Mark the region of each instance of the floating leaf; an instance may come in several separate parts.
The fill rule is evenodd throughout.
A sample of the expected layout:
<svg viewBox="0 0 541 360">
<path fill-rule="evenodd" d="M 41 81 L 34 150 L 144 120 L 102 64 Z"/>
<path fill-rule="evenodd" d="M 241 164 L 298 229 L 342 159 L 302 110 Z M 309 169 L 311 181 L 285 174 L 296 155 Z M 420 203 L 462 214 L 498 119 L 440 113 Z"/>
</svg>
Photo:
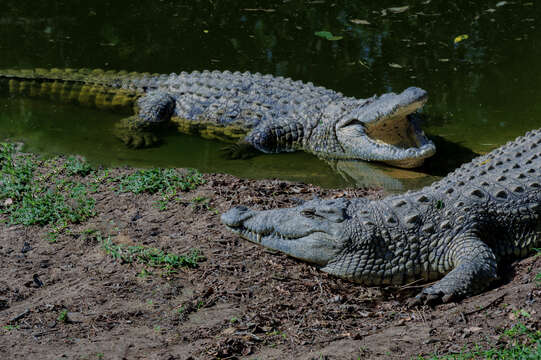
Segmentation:
<svg viewBox="0 0 541 360">
<path fill-rule="evenodd" d="M 325 31 L 319 31 L 314 33 L 316 34 L 314 35 L 325 38 L 330 37 L 332 37 L 333 36 L 331 32 Z"/>
<path fill-rule="evenodd" d="M 359 25 L 370 25 L 370 22 L 366 21 L 368 20 L 360 19 L 352 19 L 348 21 L 352 22 L 351 23 Z"/>
<path fill-rule="evenodd" d="M 460 35 L 454 38 L 454 43 L 456 44 L 460 42 L 469 38 L 469 35 L 467 34 L 463 34 L 461 35 Z"/>
<path fill-rule="evenodd" d="M 315 35 L 326 39 L 326 40 L 333 41 L 340 40 L 344 37 L 340 36 L 334 36 L 331 32 L 325 31 L 319 31 L 314 33 Z"/>
<path fill-rule="evenodd" d="M 402 68 L 404 67 L 400 65 L 395 63 L 390 63 L 387 65 L 393 68 Z"/>
<path fill-rule="evenodd" d="M 402 6 L 400 7 L 393 7 L 386 9 L 390 12 L 396 14 L 402 13 L 408 10 L 409 8 L 409 6 Z"/>
<path fill-rule="evenodd" d="M 276 11 L 276 9 L 270 8 L 244 8 L 243 11 L 254 12 L 262 12 L 271 13 Z"/>
</svg>

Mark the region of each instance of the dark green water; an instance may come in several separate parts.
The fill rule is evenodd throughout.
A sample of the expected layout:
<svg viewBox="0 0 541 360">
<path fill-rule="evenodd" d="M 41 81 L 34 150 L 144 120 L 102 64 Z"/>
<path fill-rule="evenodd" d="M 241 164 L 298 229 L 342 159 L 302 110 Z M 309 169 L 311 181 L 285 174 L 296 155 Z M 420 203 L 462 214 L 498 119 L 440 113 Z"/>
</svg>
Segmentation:
<svg viewBox="0 0 541 360">
<path fill-rule="evenodd" d="M 128 150 L 110 135 L 111 126 L 121 116 L 104 112 L 36 100 L 0 98 L 0 137 L 25 141 L 29 150 L 41 153 L 78 153 L 100 164 L 127 164 L 141 166 L 191 166 L 210 172 L 227 172 L 246 177 L 272 177 L 316 183 L 325 186 L 339 186 L 377 182 L 396 190 L 421 186 L 448 172 L 477 153 L 486 152 L 530 129 L 541 127 L 541 56 L 539 24 L 541 10 L 535 1 L 401 1 L 92 1 L 3 1 L 0 8 L 0 68 L 65 67 L 84 67 L 165 73 L 209 69 L 269 73 L 312 82 L 357 97 L 367 97 L 377 93 L 402 90 L 413 85 L 426 89 L 431 97 L 424 109 L 424 129 L 436 142 L 439 152 L 420 171 L 426 175 L 374 166 L 343 164 L 337 167 L 349 175 L 341 176 L 326 163 L 304 153 L 259 156 L 248 160 L 223 160 L 219 150 L 224 145 L 174 133 L 166 137 L 162 147 L 143 150 Z M 330 41 L 313 33 L 326 30 L 342 39 Z M 468 38 L 455 44 L 454 38 L 467 33 Z"/>
</svg>

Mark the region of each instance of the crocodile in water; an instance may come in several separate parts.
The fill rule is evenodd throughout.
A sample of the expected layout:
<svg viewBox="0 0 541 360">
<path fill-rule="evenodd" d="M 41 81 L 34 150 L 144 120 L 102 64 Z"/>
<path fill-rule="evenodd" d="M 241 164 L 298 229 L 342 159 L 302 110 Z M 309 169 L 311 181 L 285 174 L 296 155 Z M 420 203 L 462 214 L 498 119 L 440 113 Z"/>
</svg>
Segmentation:
<svg viewBox="0 0 541 360">
<path fill-rule="evenodd" d="M 254 211 L 240 205 L 222 215 L 222 221 L 232 230 L 249 240 L 320 266 L 322 271 L 368 285 L 402 284 L 421 279 L 427 281 L 440 280 L 423 290 L 416 298 L 415 302 L 430 301 L 448 301 L 476 294 L 487 288 L 497 277 L 497 265 L 505 259 L 525 256 L 541 243 L 541 129 L 532 131 L 501 147 L 462 166 L 441 180 L 420 190 L 376 200 L 358 198 L 325 200 L 315 199 L 296 207 L 261 211 Z"/>
<path fill-rule="evenodd" d="M 51 99 L 125 112 L 132 115 L 119 123 L 119 135 L 124 142 L 135 147 L 148 146 L 156 140 L 151 128 L 161 124 L 174 124 L 180 132 L 200 135 L 204 137 L 247 145 L 265 153 L 273 153 L 303 150 L 326 159 L 345 159 L 379 161 L 396 166 L 408 168 L 420 166 L 424 160 L 435 153 L 435 146 L 419 128 L 413 115 L 427 100 L 426 91 L 412 86 L 399 94 L 390 93 L 365 99 L 346 97 L 340 93 L 308 83 L 269 75 L 210 71 L 163 75 L 80 69 L 34 69 L 30 70 L 0 70 L 0 85 L 10 93 Z"/>
</svg>

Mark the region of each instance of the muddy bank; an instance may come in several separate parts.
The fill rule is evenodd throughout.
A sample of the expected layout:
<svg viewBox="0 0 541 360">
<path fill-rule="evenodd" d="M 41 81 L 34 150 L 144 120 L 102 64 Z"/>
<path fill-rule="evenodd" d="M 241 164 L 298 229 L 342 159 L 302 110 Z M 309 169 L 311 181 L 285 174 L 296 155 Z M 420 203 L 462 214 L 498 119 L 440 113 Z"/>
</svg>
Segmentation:
<svg viewBox="0 0 541 360">
<path fill-rule="evenodd" d="M 31 156 L 36 165 L 35 172 L 50 189 L 63 180 L 88 185 L 86 196 L 93 200 L 93 212 L 80 223 L 37 225 L 12 224 L 12 215 L 6 212 L 13 199 L 2 199 L 0 222 L 0 353 L 11 359 L 204 359 L 227 358 L 264 359 L 400 359 L 468 351 L 478 345 L 481 349 L 510 347 L 521 343 L 532 344 L 531 333 L 540 326 L 539 318 L 541 289 L 536 279 L 541 268 L 541 257 L 533 256 L 507 266 L 505 277 L 489 291 L 459 303 L 409 309 L 404 300 L 419 291 L 419 285 L 391 289 L 369 288 L 331 277 L 306 264 L 247 242 L 230 233 L 220 224 L 219 215 L 231 207 L 240 204 L 262 209 L 295 205 L 297 199 L 367 196 L 375 198 L 385 195 L 380 191 L 362 189 L 330 190 L 308 185 L 274 180 L 252 181 L 221 174 L 205 174 L 200 184 L 172 195 L 126 192 L 120 190 L 121 179 L 137 171 L 133 169 L 104 169 L 69 174 L 66 158 L 40 160 Z M 184 255 L 199 251 L 194 264 L 177 266 L 173 263 L 151 263 L 150 257 L 138 256 L 149 249 L 165 254 Z"/>
</svg>

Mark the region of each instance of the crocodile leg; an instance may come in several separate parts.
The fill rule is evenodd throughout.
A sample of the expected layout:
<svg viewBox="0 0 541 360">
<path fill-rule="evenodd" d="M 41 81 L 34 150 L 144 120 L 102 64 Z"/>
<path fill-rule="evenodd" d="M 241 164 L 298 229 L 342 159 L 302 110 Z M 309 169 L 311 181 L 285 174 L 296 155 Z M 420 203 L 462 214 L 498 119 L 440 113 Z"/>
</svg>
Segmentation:
<svg viewBox="0 0 541 360">
<path fill-rule="evenodd" d="M 302 144 L 304 137 L 304 132 L 303 125 L 299 122 L 293 122 L 284 117 L 271 121 L 262 121 L 260 125 L 255 127 L 246 137 L 245 141 L 250 144 L 258 150 L 267 153 L 291 152 L 302 149 Z"/>
<path fill-rule="evenodd" d="M 116 127 L 115 131 L 115 135 L 128 146 L 135 148 L 146 147 L 151 146 L 156 143 L 158 139 L 155 134 L 151 132 L 152 128 L 169 121 L 174 110 L 175 104 L 175 100 L 172 96 L 165 92 L 159 91 L 152 91 L 139 98 L 135 106 L 135 115 L 122 119 Z"/>
<path fill-rule="evenodd" d="M 302 149 L 303 135 L 303 127 L 301 123 L 291 121 L 286 118 L 281 118 L 271 121 L 266 121 L 262 120 L 259 125 L 254 128 L 244 139 L 235 144 L 222 148 L 227 157 L 234 159 L 242 158 L 243 159 L 251 157 L 258 151 L 265 153 L 270 153 L 291 152 Z"/>
<path fill-rule="evenodd" d="M 412 300 L 411 304 L 414 305 L 422 303 L 443 301 L 448 302 L 454 299 L 462 298 L 479 293 L 485 289 L 493 281 L 497 279 L 497 275 L 496 271 L 497 265 L 495 254 L 478 236 L 475 232 L 467 232 L 454 239 L 451 247 L 448 251 L 448 255 L 452 264 L 455 268 L 433 285 L 425 289 Z"/>
</svg>

